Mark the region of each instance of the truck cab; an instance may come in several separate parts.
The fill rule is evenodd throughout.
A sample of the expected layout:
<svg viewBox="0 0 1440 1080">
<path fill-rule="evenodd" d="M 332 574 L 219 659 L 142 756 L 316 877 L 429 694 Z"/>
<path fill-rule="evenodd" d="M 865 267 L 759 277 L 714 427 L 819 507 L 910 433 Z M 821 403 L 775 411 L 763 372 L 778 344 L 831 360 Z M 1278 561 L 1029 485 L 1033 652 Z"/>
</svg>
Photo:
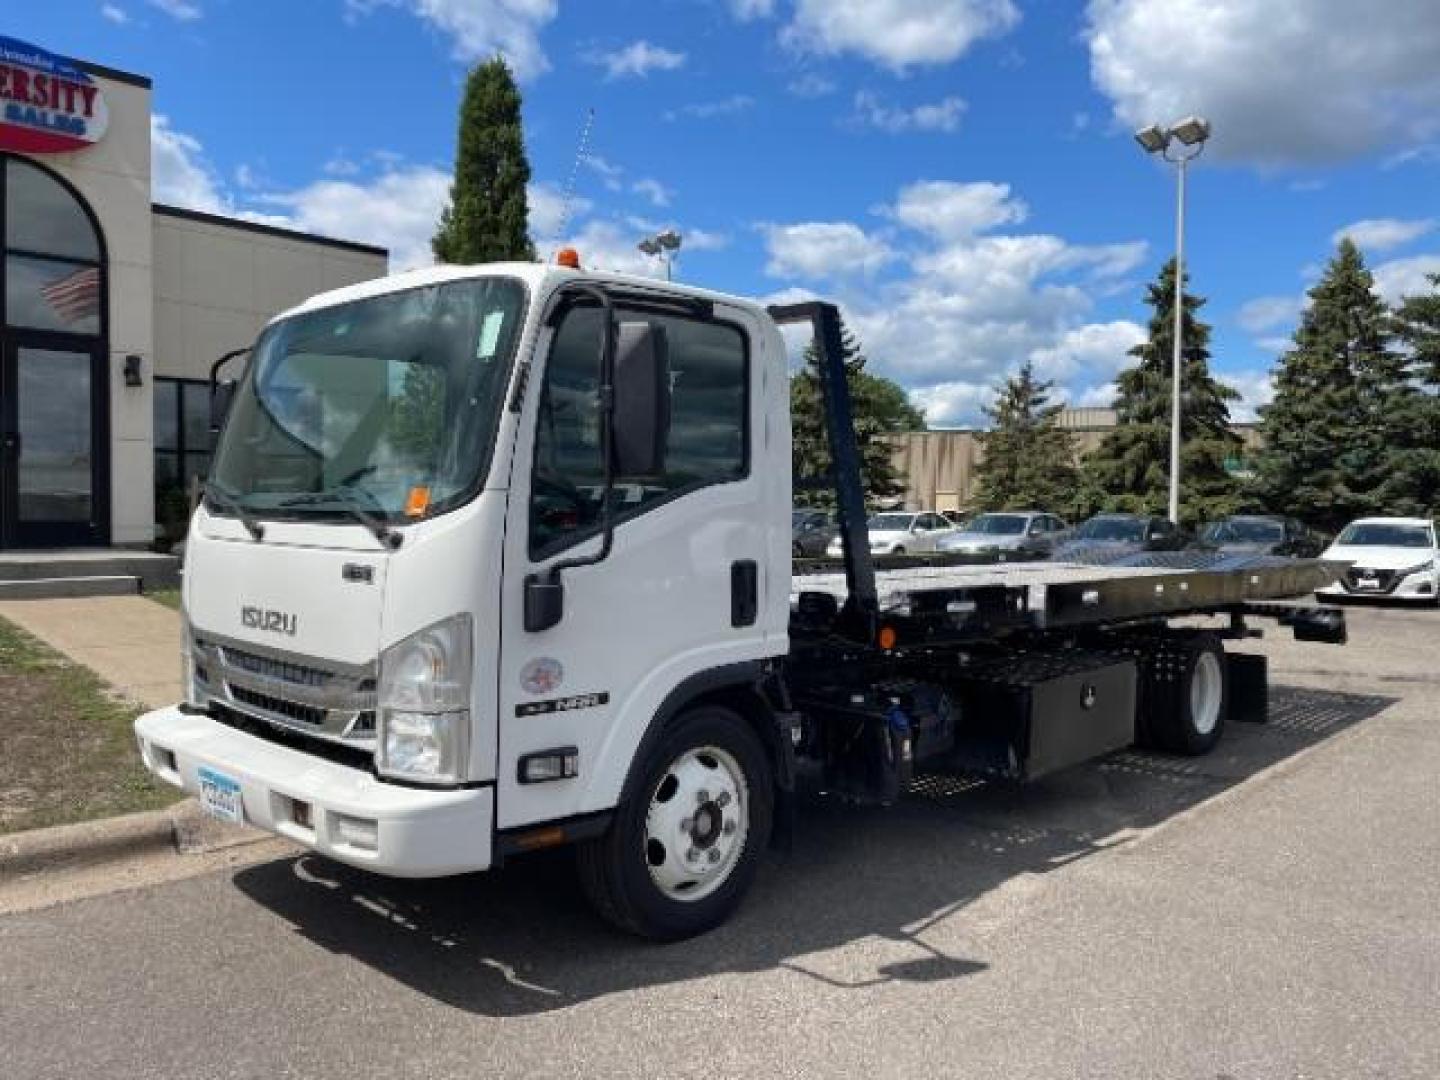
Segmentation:
<svg viewBox="0 0 1440 1080">
<path fill-rule="evenodd" d="M 503 853 L 601 832 L 657 719 L 717 693 L 743 702 L 764 665 L 788 650 L 790 455 L 786 355 L 783 339 L 763 308 L 747 300 L 641 279 L 531 263 L 415 271 L 325 294 L 275 318 L 259 337 L 236 384 L 206 493 L 190 528 L 183 588 L 185 700 L 136 723 L 144 761 L 158 776 L 199 796 L 212 812 L 273 831 L 344 862 L 403 877 L 485 870 Z"/>
</svg>

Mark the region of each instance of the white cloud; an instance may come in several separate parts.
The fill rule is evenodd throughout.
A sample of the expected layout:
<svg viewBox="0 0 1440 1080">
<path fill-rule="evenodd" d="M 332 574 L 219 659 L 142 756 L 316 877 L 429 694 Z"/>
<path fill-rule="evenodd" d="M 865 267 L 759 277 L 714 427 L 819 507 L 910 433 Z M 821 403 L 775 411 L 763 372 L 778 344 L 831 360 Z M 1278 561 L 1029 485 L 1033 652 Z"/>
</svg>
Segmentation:
<svg viewBox="0 0 1440 1080">
<path fill-rule="evenodd" d="M 908 227 L 943 240 L 957 240 L 1007 224 L 1017 224 L 1025 220 L 1029 210 L 1023 201 L 1013 197 L 1009 184 L 986 182 L 919 181 L 903 188 L 894 206 L 882 211 Z"/>
<path fill-rule="evenodd" d="M 557 16 L 559 0 L 346 0 L 347 10 L 354 16 L 363 15 L 381 6 L 402 7 L 451 38 L 454 57 L 467 63 L 487 59 L 498 52 L 503 55 L 519 79 L 526 80 L 542 74 L 550 66 L 539 42 L 539 32 Z"/>
<path fill-rule="evenodd" d="M 995 396 L 995 387 L 988 383 L 962 382 L 943 382 L 909 391 L 909 396 L 912 404 L 924 414 L 927 426 L 940 428 L 980 426 L 983 416 L 983 408 L 991 403 Z"/>
<path fill-rule="evenodd" d="M 774 277 L 833 278 L 856 274 L 872 275 L 892 258 L 892 252 L 883 241 L 867 234 L 855 224 L 848 222 L 808 222 L 789 225 L 765 227 L 765 234 L 768 256 L 766 272 Z"/>
<path fill-rule="evenodd" d="M 152 198 L 157 202 L 210 213 L 228 213 L 230 208 L 217 178 L 205 158 L 202 144 L 192 136 L 175 130 L 165 114 L 153 114 L 151 120 L 152 179 Z"/>
<path fill-rule="evenodd" d="M 787 86 L 787 91 L 797 97 L 810 99 L 828 96 L 836 91 L 837 85 L 833 80 L 814 72 L 809 72 L 798 77 L 790 82 Z"/>
<path fill-rule="evenodd" d="M 1018 24 L 1021 15 L 1012 0 L 795 0 L 794 18 L 783 32 L 783 39 L 797 49 L 825 54 L 854 53 L 900 73 L 914 66 L 944 64 L 955 60 L 981 39 L 1001 36 Z"/>
<path fill-rule="evenodd" d="M 652 178 L 642 178 L 633 182 L 631 186 L 632 191 L 643 196 L 655 207 L 669 207 L 675 193 L 659 181 Z"/>
<path fill-rule="evenodd" d="M 267 193 L 256 198 L 260 204 L 280 210 L 289 226 L 308 232 L 376 244 L 389 248 L 392 272 L 432 264 L 430 242 L 448 198 L 451 173 L 431 166 L 412 165 L 387 170 L 370 180 L 330 179 L 317 181 L 293 191 Z"/>
<path fill-rule="evenodd" d="M 1274 388 L 1271 369 L 1249 369 L 1240 371 L 1216 372 L 1218 379 L 1238 391 L 1241 396 L 1240 400 L 1229 405 L 1232 419 L 1239 422 L 1253 422 L 1259 419 L 1259 409 L 1271 402 L 1274 396 Z"/>
<path fill-rule="evenodd" d="M 529 231 L 539 245 L 556 237 L 572 221 L 588 214 L 593 205 L 591 201 L 583 197 L 572 195 L 568 215 L 566 211 L 564 192 L 547 183 L 532 183 L 527 189 L 527 200 L 529 211 Z"/>
<path fill-rule="evenodd" d="M 606 78 L 611 80 L 629 77 L 644 77 L 653 71 L 669 71 L 678 69 L 686 63 L 686 53 L 669 50 L 644 40 L 638 40 L 620 49 L 591 56 L 590 61 L 606 69 Z"/>
<path fill-rule="evenodd" d="M 1117 320 L 1111 322 L 1087 324 L 1065 330 L 1053 344 L 1033 349 L 1029 356 L 1040 379 L 1063 383 L 1082 373 L 1089 376 L 1109 374 L 1114 375 L 1134 362 L 1128 350 L 1148 339 L 1146 330 L 1131 320 Z"/>
<path fill-rule="evenodd" d="M 620 191 L 622 187 L 621 178 L 625 172 L 623 168 L 610 162 L 602 156 L 588 153 L 582 160 L 585 166 L 596 174 L 607 189 L 611 191 Z"/>
<path fill-rule="evenodd" d="M 1341 160 L 1376 149 L 1421 141 L 1440 131 L 1440 23 L 1433 0 L 1389 0 L 1381 7 L 1349 0 L 1309 0 L 1305 3 L 1279 5 L 1273 0 L 1090 0 L 1086 29 L 1093 82 L 1112 102 L 1116 119 L 1133 128 L 1199 113 L 1214 121 L 1211 155 L 1270 166 Z"/>
<path fill-rule="evenodd" d="M 857 223 L 843 221 L 766 226 L 769 274 L 809 283 L 837 301 L 872 361 L 872 370 L 905 386 L 933 424 L 978 423 L 980 406 L 1006 374 L 1027 358 L 1071 400 L 1086 389 L 1107 385 L 1129 361 L 1127 350 L 1145 337 L 1144 328 L 1126 319 L 1092 319 L 1097 296 L 1106 294 L 1148 257 L 1143 241 L 1080 245 L 1050 234 L 997 231 L 1024 222 L 1027 211 L 1020 197 L 1006 184 L 921 181 L 905 187 L 875 213 L 905 228 L 869 233 Z"/>
<path fill-rule="evenodd" d="M 1242 304 L 1237 313 L 1236 320 L 1241 327 L 1253 335 L 1296 323 L 1308 301 L 1304 295 L 1287 296 L 1263 296 L 1252 299 Z"/>
<path fill-rule="evenodd" d="M 895 134 L 917 131 L 955 132 L 967 107 L 962 98 L 951 96 L 936 102 L 922 104 L 909 108 L 887 105 L 870 91 L 862 91 L 855 94 L 852 120 L 855 124 Z"/>
<path fill-rule="evenodd" d="M 185 0 L 148 0 L 150 5 L 179 21 L 191 21 L 199 19 L 203 13 L 198 4 Z"/>
<path fill-rule="evenodd" d="M 1436 223 L 1434 219 L 1415 219 L 1378 218 L 1357 221 L 1338 230 L 1332 236 L 1332 243 L 1337 244 L 1347 236 L 1359 247 L 1372 251 L 1384 251 L 1407 244 L 1433 230 Z"/>
<path fill-rule="evenodd" d="M 735 17 L 743 21 L 747 21 L 771 16 L 774 12 L 775 0 L 729 0 L 729 5 Z"/>
<path fill-rule="evenodd" d="M 1436 288 L 1429 280 L 1429 275 L 1440 274 L 1440 254 L 1424 254 L 1384 262 L 1375 266 L 1372 271 L 1377 292 L 1390 305 L 1398 304 L 1403 297 L 1432 294 Z"/>
<path fill-rule="evenodd" d="M 725 233 L 697 228 L 682 230 L 684 249 L 694 251 L 711 251 L 725 249 L 730 244 L 730 237 Z"/>
<path fill-rule="evenodd" d="M 130 22 L 130 17 L 125 10 L 112 3 L 103 3 L 100 8 L 100 12 L 103 18 L 116 25 L 124 25 Z"/>
<path fill-rule="evenodd" d="M 668 122 L 684 117 L 699 119 L 709 119 L 736 114 L 748 110 L 756 104 L 754 98 L 744 94 L 736 94 L 723 99 L 707 102 L 689 104 L 665 111 L 664 117 Z"/>
</svg>

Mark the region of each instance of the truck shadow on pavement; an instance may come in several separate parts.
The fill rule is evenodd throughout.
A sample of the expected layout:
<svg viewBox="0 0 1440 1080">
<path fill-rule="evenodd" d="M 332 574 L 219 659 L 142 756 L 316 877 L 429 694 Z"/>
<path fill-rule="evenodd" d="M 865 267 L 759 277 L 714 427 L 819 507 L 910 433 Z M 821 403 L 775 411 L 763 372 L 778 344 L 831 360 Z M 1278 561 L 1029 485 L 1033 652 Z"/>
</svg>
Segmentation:
<svg viewBox="0 0 1440 1080">
<path fill-rule="evenodd" d="M 499 872 L 432 881 L 388 880 L 311 855 L 251 867 L 234 876 L 236 886 L 322 949 L 349 956 L 435 1000 L 485 1016 L 513 1016 L 548 1012 L 610 994 L 707 977 L 729 978 L 780 967 L 795 973 L 797 991 L 812 980 L 843 991 L 897 981 L 940 982 L 987 969 L 982 957 L 953 956 L 927 941 L 927 931 L 944 921 L 970 919 L 983 930 L 996 916 L 965 909 L 1011 879 L 1040 874 L 1134 841 L 1138 834 L 1381 712 L 1394 698 L 1276 686 L 1267 725 L 1234 724 L 1214 754 L 1196 760 L 1125 750 L 1023 788 L 952 776 L 922 776 L 903 803 L 888 809 L 855 808 L 811 791 L 801 795 L 793 853 L 771 855 L 751 895 L 731 923 L 697 939 L 672 945 L 647 944 L 612 931 L 589 911 L 566 851 L 519 858 Z M 716 1008 L 724 1011 L 725 986 L 717 982 Z"/>
</svg>

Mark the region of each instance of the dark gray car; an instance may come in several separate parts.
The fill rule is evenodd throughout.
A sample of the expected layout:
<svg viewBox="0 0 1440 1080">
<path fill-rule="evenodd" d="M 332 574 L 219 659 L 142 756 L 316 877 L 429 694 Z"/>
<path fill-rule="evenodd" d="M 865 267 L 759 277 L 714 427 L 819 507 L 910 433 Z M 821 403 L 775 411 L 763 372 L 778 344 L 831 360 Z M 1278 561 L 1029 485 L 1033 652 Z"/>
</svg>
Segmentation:
<svg viewBox="0 0 1440 1080">
<path fill-rule="evenodd" d="M 1051 557 L 1056 561 L 1102 563 L 1145 552 L 1178 550 L 1186 545 L 1186 535 L 1166 518 L 1161 516 L 1113 513 L 1096 515 L 1077 527 L 1068 541 L 1056 547 Z"/>
<path fill-rule="evenodd" d="M 797 508 L 792 511 L 792 552 L 795 557 L 808 558 L 824 557 L 826 548 L 838 531 L 833 515 L 830 511 L 808 508 Z"/>
<path fill-rule="evenodd" d="M 1295 519 L 1266 515 L 1235 515 L 1204 526 L 1194 546 L 1199 549 L 1232 554 L 1278 555 L 1306 558 L 1317 557 L 1325 548 L 1325 540 Z"/>
</svg>

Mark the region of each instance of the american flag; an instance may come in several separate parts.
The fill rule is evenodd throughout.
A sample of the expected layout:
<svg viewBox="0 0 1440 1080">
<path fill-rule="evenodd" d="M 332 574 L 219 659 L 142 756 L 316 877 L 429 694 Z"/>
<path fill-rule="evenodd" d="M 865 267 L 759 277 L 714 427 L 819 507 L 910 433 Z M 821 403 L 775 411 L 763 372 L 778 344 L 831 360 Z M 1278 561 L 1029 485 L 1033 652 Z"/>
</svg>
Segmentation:
<svg viewBox="0 0 1440 1080">
<path fill-rule="evenodd" d="M 41 294 L 63 323 L 74 324 L 96 317 L 99 312 L 100 284 L 100 273 L 98 267 L 85 267 L 41 287 Z"/>
</svg>

